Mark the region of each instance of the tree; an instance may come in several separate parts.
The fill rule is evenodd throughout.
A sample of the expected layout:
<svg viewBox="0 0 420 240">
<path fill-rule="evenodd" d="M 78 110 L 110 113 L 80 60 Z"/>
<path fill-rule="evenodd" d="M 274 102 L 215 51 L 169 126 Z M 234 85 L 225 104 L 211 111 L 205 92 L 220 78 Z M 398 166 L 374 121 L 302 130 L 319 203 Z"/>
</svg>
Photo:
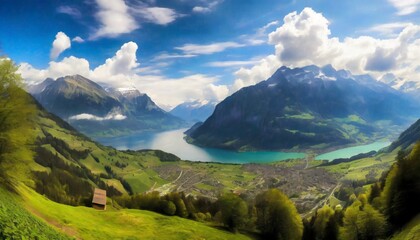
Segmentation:
<svg viewBox="0 0 420 240">
<path fill-rule="evenodd" d="M 402 227 L 420 212 L 420 205 L 418 204 L 420 201 L 420 143 L 416 143 L 409 155 L 407 157 L 404 152 L 400 151 L 397 157 L 397 163 L 394 164 L 389 171 L 385 180 L 383 190 L 380 197 L 374 199 L 373 204 L 384 212 L 392 226 L 397 229 Z"/>
<path fill-rule="evenodd" d="M 22 89 L 23 81 L 19 73 L 17 74 L 18 67 L 9 59 L 2 57 L 0 60 L 0 167 L 3 180 L 5 180 L 9 177 L 20 177 L 18 174 L 25 170 L 27 166 L 26 161 L 33 159 L 33 153 L 28 146 L 35 140 L 35 133 L 32 119 L 35 115 L 36 107 L 31 97 Z M 13 172 L 13 176 L 6 177 L 7 172 Z"/>
<path fill-rule="evenodd" d="M 170 201 L 165 200 L 161 200 L 159 203 L 160 212 L 166 215 L 172 216 L 175 215 L 176 209 L 176 207 L 174 203 Z"/>
<path fill-rule="evenodd" d="M 188 212 L 184 202 L 179 193 L 175 192 L 169 193 L 166 197 L 168 201 L 172 201 L 175 204 L 176 208 L 176 212 L 175 214 L 180 217 L 184 218 L 188 217 Z"/>
<path fill-rule="evenodd" d="M 343 239 L 356 240 L 368 240 L 381 239 L 385 237 L 387 224 L 384 215 L 375 209 L 369 204 L 356 200 L 352 205 L 347 208 L 344 215 L 343 226 L 340 233 L 340 237 Z"/>
<path fill-rule="evenodd" d="M 369 197 L 369 203 L 372 203 L 375 198 L 379 197 L 381 192 L 381 188 L 380 183 L 375 183 L 371 185 L 371 187 Z"/>
<path fill-rule="evenodd" d="M 225 225 L 231 230 L 235 232 L 240 228 L 244 226 L 247 221 L 248 207 L 245 201 L 236 195 L 231 193 L 229 193 L 221 196 L 218 201 L 218 205 L 221 213 L 221 219 L 224 225 Z"/>
<path fill-rule="evenodd" d="M 314 223 L 314 227 L 316 234 L 316 239 L 326 239 L 326 229 L 329 223 L 331 225 L 330 221 L 334 221 L 334 210 L 330 207 L 328 205 L 324 205 L 322 208 L 318 209 L 316 215 L 316 219 Z"/>
<path fill-rule="evenodd" d="M 257 227 L 263 235 L 271 239 L 289 239 L 287 240 L 301 239 L 303 232 L 303 226 L 301 218 L 296 209 L 292 201 L 288 199 L 288 197 L 277 189 L 272 189 L 260 194 L 256 198 L 257 220 Z"/>
</svg>

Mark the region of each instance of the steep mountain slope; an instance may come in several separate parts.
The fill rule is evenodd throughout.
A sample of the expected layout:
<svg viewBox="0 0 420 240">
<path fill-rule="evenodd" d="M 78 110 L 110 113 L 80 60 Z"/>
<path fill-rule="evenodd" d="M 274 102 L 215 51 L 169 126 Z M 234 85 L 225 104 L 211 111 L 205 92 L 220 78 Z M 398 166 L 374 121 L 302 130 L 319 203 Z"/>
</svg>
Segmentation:
<svg viewBox="0 0 420 240">
<path fill-rule="evenodd" d="M 215 102 L 208 102 L 195 101 L 191 102 L 186 102 L 179 105 L 170 111 L 171 114 L 192 123 L 203 121 L 205 121 L 213 112 L 217 103 Z"/>
<path fill-rule="evenodd" d="M 114 108 L 121 108 L 122 105 L 114 98 L 108 95 L 108 94 L 101 86 L 90 80 L 79 75 L 70 76 L 59 78 L 53 83 L 48 85 L 41 93 L 35 95 L 36 99 L 49 111 L 65 119 L 80 114 L 85 113 L 102 116 L 108 114 L 109 111 Z"/>
<path fill-rule="evenodd" d="M 26 87 L 26 89 L 29 93 L 33 95 L 37 94 L 41 92 L 48 86 L 53 83 L 54 83 L 54 79 L 50 78 L 47 78 L 42 82 L 38 84 L 34 85 L 30 85 Z"/>
<path fill-rule="evenodd" d="M 420 141 L 420 119 L 419 119 L 406 130 L 402 132 L 398 139 L 391 144 L 388 148 L 389 153 L 399 147 L 403 150 L 408 148 L 413 145 L 418 141 Z"/>
<path fill-rule="evenodd" d="M 37 100 L 49 111 L 59 116 L 67 121 L 80 131 L 91 136 L 97 136 L 118 135 L 127 134 L 138 131 L 150 131 L 171 129 L 183 126 L 184 122 L 180 119 L 169 114 L 161 109 L 145 94 L 140 93 L 137 89 L 110 89 L 107 91 L 99 85 L 92 81 L 79 75 L 60 78 L 46 86 L 44 90 L 34 95 Z"/>
<path fill-rule="evenodd" d="M 195 144 L 213 147 L 241 150 L 258 149 L 323 149 L 340 145 L 351 144 L 365 142 L 389 134 L 386 130 L 406 124 L 409 117 L 416 117 L 419 112 L 419 108 L 412 99 L 366 75 L 356 76 L 347 71 L 341 70 L 337 71 L 329 65 L 322 68 L 311 66 L 291 69 L 283 66 L 269 79 L 253 86 L 243 88 L 217 105 L 213 114 L 197 129 L 189 133 L 189 140 Z"/>
</svg>

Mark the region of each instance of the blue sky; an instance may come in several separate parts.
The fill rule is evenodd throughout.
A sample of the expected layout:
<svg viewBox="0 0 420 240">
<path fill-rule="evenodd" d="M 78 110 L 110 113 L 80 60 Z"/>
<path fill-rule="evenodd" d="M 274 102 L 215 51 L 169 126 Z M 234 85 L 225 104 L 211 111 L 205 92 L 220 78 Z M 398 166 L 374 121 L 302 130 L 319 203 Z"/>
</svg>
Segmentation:
<svg viewBox="0 0 420 240">
<path fill-rule="evenodd" d="M 369 73 L 378 78 L 387 73 L 392 73 L 398 78 L 417 78 L 419 72 L 417 58 L 409 67 L 393 62 L 391 58 L 402 59 L 401 34 L 405 28 L 412 27 L 409 40 L 404 40 L 411 50 L 419 50 L 418 26 L 420 19 L 418 0 L 403 1 L 397 0 L 343 1 L 307 0 L 276 1 L 272 0 L 148 0 L 141 1 L 127 0 L 82 0 L 78 1 L 36 0 L 2 0 L 0 11 L 2 22 L 0 26 L 0 51 L 22 66 L 22 75 L 31 83 L 36 83 L 47 77 L 55 77 L 79 72 L 105 85 L 119 87 L 134 86 L 147 93 L 161 105 L 168 106 L 195 99 L 219 100 L 241 87 L 255 83 L 270 75 L 280 65 L 298 66 L 308 64 L 321 64 L 332 63 L 335 68 L 345 68 L 357 73 Z M 366 46 L 368 55 L 348 57 L 357 51 L 355 45 Z M 296 30 L 303 23 L 307 31 L 316 37 L 310 36 L 304 32 L 296 34 Z M 306 56 L 294 53 L 305 48 L 309 49 Z M 287 24 L 285 17 L 296 11 Z M 366 59 L 360 63 L 354 63 L 356 57 Z M 413 61 L 413 56 L 405 56 L 404 61 Z M 300 44 L 295 50 L 293 43 Z M 371 39 L 362 39 L 367 35 Z M 335 53 L 329 49 L 337 49 Z"/>
</svg>

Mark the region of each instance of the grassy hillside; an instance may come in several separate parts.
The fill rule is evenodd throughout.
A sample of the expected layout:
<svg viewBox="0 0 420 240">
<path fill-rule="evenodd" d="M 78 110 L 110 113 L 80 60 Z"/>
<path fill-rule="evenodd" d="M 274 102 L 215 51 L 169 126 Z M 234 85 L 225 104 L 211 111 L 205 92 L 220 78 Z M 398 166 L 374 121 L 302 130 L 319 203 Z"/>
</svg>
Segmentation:
<svg viewBox="0 0 420 240">
<path fill-rule="evenodd" d="M 169 217 L 151 212 L 139 210 L 128 210 L 126 209 L 118 210 L 110 205 L 106 211 L 99 211 L 91 208 L 83 207 L 74 207 L 56 203 L 38 194 L 28 187 L 21 185 L 18 190 L 23 199 L 23 203 L 26 208 L 34 214 L 43 219 L 49 224 L 70 235 L 78 239 L 249 239 L 248 237 L 238 234 L 234 234 L 216 229 L 201 223 L 177 217 Z"/>
<path fill-rule="evenodd" d="M 411 240 L 420 239 L 420 215 L 418 215 L 407 224 L 401 231 L 395 234 L 392 238 L 392 240 Z"/>
<path fill-rule="evenodd" d="M 55 229 L 43 221 L 34 216 L 24 208 L 22 200 L 16 195 L 11 193 L 0 186 L 0 239 L 63 239 L 71 239 L 64 234 L 60 233 Z"/>
</svg>

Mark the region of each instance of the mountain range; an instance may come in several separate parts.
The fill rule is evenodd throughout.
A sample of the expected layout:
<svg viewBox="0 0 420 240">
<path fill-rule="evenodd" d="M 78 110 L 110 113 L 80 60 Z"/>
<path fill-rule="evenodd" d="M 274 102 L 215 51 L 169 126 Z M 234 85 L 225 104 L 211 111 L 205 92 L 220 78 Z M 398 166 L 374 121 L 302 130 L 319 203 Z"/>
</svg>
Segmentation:
<svg viewBox="0 0 420 240">
<path fill-rule="evenodd" d="M 217 104 L 217 102 L 202 101 L 197 100 L 195 101 L 187 102 L 180 104 L 170 111 L 171 114 L 187 121 L 191 123 L 200 122 L 204 121 L 213 113 L 214 109 Z"/>
<path fill-rule="evenodd" d="M 185 126 L 185 122 L 179 118 L 167 113 L 156 105 L 147 94 L 141 93 L 136 88 L 112 89 L 113 88 L 106 89 L 94 82 L 80 75 L 76 75 L 58 78 L 57 80 L 47 79 L 38 85 L 33 86 L 28 89 L 35 98 L 49 111 L 57 115 L 67 121 L 78 130 L 90 136 L 111 136 L 127 134 L 142 131 L 157 131 L 177 128 Z"/>
<path fill-rule="evenodd" d="M 400 129 L 419 116 L 420 108 L 414 99 L 367 75 L 353 75 L 347 70 L 336 70 L 330 65 L 319 67 L 312 65 L 307 67 L 295 68 L 281 67 L 268 79 L 253 86 L 243 88 L 217 105 L 213 114 L 200 126 L 195 125 L 188 133 L 188 141 L 195 144 L 204 146 L 237 150 L 256 150 L 260 149 L 275 150 L 300 150 L 304 149 L 323 150 L 343 145 L 348 145 L 368 142 L 389 135 L 391 130 Z"/>
<path fill-rule="evenodd" d="M 378 79 L 381 81 L 395 89 L 410 95 L 414 98 L 419 99 L 420 99 L 420 83 L 417 81 L 410 80 L 399 78 L 398 78 L 394 75 L 390 73 L 389 73 Z"/>
</svg>

